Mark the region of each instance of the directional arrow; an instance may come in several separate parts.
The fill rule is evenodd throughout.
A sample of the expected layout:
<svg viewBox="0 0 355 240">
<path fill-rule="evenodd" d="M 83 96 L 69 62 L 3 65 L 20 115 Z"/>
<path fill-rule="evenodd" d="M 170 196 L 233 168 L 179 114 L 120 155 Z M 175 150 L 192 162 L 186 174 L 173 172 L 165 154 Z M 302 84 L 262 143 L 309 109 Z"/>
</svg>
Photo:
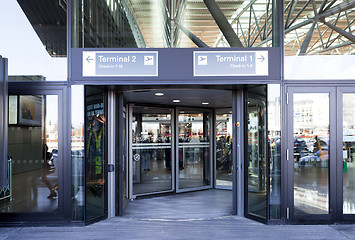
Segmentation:
<svg viewBox="0 0 355 240">
<path fill-rule="evenodd" d="M 91 60 L 95 60 L 93 59 L 91 59 L 89 55 L 86 59 L 88 62 L 89 64 Z"/>
<path fill-rule="evenodd" d="M 262 63 L 265 59 L 265 56 L 264 58 L 262 54 L 260 58 L 258 58 L 259 61 L 260 59 Z"/>
</svg>

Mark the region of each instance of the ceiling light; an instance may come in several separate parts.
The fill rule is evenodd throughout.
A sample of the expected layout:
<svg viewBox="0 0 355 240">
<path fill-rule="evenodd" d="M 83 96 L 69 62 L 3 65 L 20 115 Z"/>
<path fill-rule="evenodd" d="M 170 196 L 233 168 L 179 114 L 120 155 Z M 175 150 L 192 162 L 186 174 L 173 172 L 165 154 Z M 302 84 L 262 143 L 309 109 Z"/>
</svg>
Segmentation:
<svg viewBox="0 0 355 240">
<path fill-rule="evenodd" d="M 208 105 L 210 103 L 206 102 L 202 102 L 202 105 Z"/>
<path fill-rule="evenodd" d="M 176 103 L 180 103 L 180 100 L 178 99 L 174 99 L 173 102 Z"/>
<path fill-rule="evenodd" d="M 164 96 L 164 93 L 158 92 L 159 93 L 155 93 L 155 96 Z"/>
</svg>

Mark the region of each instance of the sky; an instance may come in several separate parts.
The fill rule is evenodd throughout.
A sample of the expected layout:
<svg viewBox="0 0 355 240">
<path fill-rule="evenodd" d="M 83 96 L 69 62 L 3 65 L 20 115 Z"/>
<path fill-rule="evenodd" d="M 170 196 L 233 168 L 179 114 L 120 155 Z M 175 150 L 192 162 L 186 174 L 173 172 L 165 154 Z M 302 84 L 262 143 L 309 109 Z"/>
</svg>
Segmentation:
<svg viewBox="0 0 355 240">
<path fill-rule="evenodd" d="M 67 58 L 54 58 L 50 57 L 19 5 L 16 0 L 0 0 L 0 55 L 7 58 L 9 62 L 8 67 L 9 75 L 41 75 L 46 77 L 47 81 L 59 81 L 67 79 Z"/>
</svg>

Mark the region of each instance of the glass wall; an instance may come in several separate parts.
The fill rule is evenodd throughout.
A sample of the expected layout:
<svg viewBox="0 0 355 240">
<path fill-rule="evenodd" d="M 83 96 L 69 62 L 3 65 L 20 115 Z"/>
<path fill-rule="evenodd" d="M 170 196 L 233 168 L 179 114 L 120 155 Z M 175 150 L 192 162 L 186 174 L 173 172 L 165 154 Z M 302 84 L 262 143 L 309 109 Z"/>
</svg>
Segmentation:
<svg viewBox="0 0 355 240">
<path fill-rule="evenodd" d="M 106 97 L 105 90 L 100 87 L 91 87 L 87 86 L 85 89 L 85 165 L 85 198 L 86 202 L 85 215 L 85 220 L 90 220 L 104 216 L 107 214 L 106 189 L 106 178 L 105 169 L 107 164 L 106 147 L 107 143 L 106 128 Z"/>
<path fill-rule="evenodd" d="M 240 1 L 233 2 L 220 0 L 212 1 L 158 1 L 148 0 L 144 4 L 139 0 L 72 0 L 72 47 L 77 48 L 153 48 L 174 48 L 179 47 L 183 48 L 206 47 L 263 47 L 272 46 L 272 20 L 272 0 Z"/>
<path fill-rule="evenodd" d="M 355 214 L 355 113 L 355 93 L 344 93 L 343 96 L 343 157 L 342 161 L 343 163 L 343 214 Z"/>
<path fill-rule="evenodd" d="M 247 144 L 245 153 L 246 169 L 246 189 L 245 193 L 246 205 L 246 214 L 259 217 L 266 219 L 267 217 L 267 151 L 266 112 L 266 85 L 259 86 L 249 86 L 247 90 L 246 105 L 246 136 Z"/>
<path fill-rule="evenodd" d="M 270 219 L 280 219 L 281 215 L 281 96 L 281 88 L 279 84 L 267 84 L 267 100 L 268 98 L 267 106 L 268 140 L 268 150 L 269 166 L 270 175 L 269 177 L 270 184 L 269 206 L 270 204 L 269 215 Z"/>
<path fill-rule="evenodd" d="M 8 73 L 12 76 L 9 81 L 67 81 L 66 34 L 66 6 L 65 1 L 46 1 L 28 0 L 26 1 L 0 1 L 0 55 L 5 56 L 9 59 Z"/>
<path fill-rule="evenodd" d="M 73 85 L 71 88 L 71 141 L 72 179 L 72 221 L 84 221 L 84 207 L 85 203 L 84 178 L 85 174 L 84 163 L 85 159 L 84 132 L 84 86 L 80 85 Z"/>
<path fill-rule="evenodd" d="M 59 139 L 58 134 L 58 95 L 9 95 L 8 145 L 9 163 L 8 167 L 10 180 L 10 197 L 0 199 L 0 212 L 14 212 L 19 213 L 38 212 L 55 213 L 58 209 L 59 189 L 63 186 L 58 186 L 59 172 L 60 174 L 62 164 L 59 157 L 58 144 Z"/>
</svg>

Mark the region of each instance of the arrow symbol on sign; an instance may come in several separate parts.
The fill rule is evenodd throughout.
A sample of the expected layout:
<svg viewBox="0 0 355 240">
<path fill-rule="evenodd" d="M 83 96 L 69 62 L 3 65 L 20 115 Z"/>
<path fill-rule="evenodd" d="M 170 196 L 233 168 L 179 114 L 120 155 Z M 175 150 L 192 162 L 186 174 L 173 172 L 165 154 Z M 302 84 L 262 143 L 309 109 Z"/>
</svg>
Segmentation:
<svg viewBox="0 0 355 240">
<path fill-rule="evenodd" d="M 265 56 L 264 58 L 262 54 L 261 56 L 262 57 L 257 59 L 261 60 L 262 63 L 265 59 Z"/>
<path fill-rule="evenodd" d="M 95 60 L 93 59 L 91 59 L 89 55 L 86 59 L 88 62 L 89 64 L 91 60 Z"/>
</svg>

